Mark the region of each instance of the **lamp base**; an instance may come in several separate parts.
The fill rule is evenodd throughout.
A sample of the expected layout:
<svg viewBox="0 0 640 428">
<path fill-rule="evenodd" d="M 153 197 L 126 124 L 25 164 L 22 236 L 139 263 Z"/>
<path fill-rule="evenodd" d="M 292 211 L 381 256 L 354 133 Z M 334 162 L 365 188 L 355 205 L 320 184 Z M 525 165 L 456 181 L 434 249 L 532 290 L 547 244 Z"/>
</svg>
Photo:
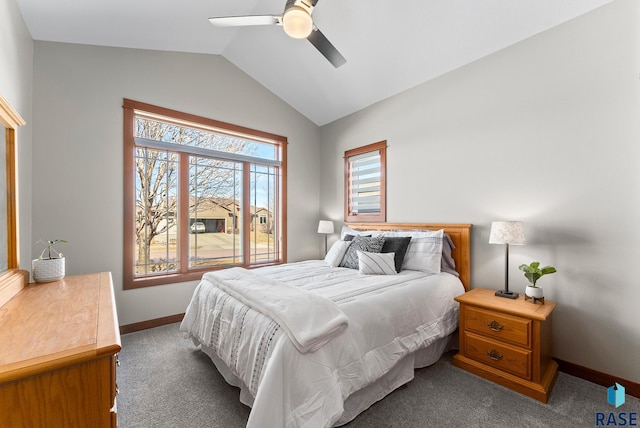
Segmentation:
<svg viewBox="0 0 640 428">
<path fill-rule="evenodd" d="M 502 290 L 500 290 L 495 292 L 495 296 L 500 297 L 502 297 L 512 299 L 517 299 L 519 295 L 519 294 L 514 292 Z"/>
</svg>

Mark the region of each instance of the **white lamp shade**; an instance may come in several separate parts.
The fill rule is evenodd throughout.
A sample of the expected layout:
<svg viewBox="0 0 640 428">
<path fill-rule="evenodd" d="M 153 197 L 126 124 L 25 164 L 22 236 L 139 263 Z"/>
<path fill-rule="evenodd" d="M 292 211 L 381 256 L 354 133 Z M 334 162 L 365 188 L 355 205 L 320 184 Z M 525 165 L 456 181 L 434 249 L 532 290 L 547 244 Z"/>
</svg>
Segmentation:
<svg viewBox="0 0 640 428">
<path fill-rule="evenodd" d="M 523 223 L 519 221 L 496 221 L 491 223 L 491 228 L 489 240 L 489 244 L 499 244 L 522 245 L 526 244 L 526 240 L 524 232 Z"/>
<path fill-rule="evenodd" d="M 320 220 L 319 223 L 317 232 L 319 233 L 326 234 L 330 234 L 334 233 L 334 225 L 332 221 L 322 220 Z"/>
</svg>

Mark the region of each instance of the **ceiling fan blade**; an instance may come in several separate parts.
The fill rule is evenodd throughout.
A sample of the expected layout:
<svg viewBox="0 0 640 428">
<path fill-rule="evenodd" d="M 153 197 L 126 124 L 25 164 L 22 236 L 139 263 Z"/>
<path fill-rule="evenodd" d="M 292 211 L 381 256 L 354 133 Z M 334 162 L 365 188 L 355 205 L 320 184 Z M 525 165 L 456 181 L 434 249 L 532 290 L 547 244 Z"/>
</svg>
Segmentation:
<svg viewBox="0 0 640 428">
<path fill-rule="evenodd" d="M 326 59 L 336 68 L 337 68 L 346 63 L 346 60 L 331 43 L 321 32 L 319 29 L 315 28 L 307 38 Z"/>
<path fill-rule="evenodd" d="M 276 25 L 281 23 L 281 16 L 263 15 L 260 16 L 240 16 L 218 17 L 209 18 L 210 23 L 217 26 L 247 26 L 270 25 Z"/>
</svg>

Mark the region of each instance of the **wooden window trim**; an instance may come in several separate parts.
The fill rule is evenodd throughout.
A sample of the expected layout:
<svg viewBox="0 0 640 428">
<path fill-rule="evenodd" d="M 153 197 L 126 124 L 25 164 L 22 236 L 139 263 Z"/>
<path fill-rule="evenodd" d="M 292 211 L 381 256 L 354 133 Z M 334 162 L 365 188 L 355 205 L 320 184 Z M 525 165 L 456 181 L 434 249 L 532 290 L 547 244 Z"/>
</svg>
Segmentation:
<svg viewBox="0 0 640 428">
<path fill-rule="evenodd" d="M 286 137 L 235 125 L 128 99 L 123 99 L 123 136 L 124 148 L 123 152 L 124 197 L 123 214 L 124 218 L 123 235 L 123 290 L 200 280 L 205 271 L 217 270 L 214 266 L 201 269 L 190 269 L 186 271 L 176 273 L 152 275 L 141 277 L 135 277 L 135 227 L 134 223 L 135 211 L 135 160 L 134 123 L 137 110 L 165 117 L 187 122 L 191 125 L 199 124 L 209 128 L 223 129 L 247 137 L 279 142 L 280 160 L 279 194 L 277 203 L 280 216 L 280 234 L 279 238 L 280 261 L 250 265 L 248 256 L 249 238 L 246 233 L 244 244 L 246 249 L 244 253 L 244 263 L 239 266 L 248 268 L 287 262 L 287 216 L 286 212 L 287 188 L 287 141 Z M 188 237 L 181 234 L 178 251 L 188 247 Z M 249 215 L 249 209 L 245 208 L 245 215 Z M 188 172 L 180 170 L 180 175 Z M 250 221 L 247 216 L 243 221 Z M 184 215 L 181 218 L 188 222 Z M 180 223 L 181 228 L 185 225 Z M 185 180 L 184 176 L 180 179 Z"/>
<path fill-rule="evenodd" d="M 26 123 L 18 113 L 1 94 L 0 96 L 0 125 L 4 126 L 5 140 L 6 206 L 6 224 L 2 226 L 7 228 L 7 270 L 0 274 L 0 306 L 2 306 L 26 286 L 29 280 L 29 272 L 20 269 L 19 262 L 19 240 L 17 224 L 16 165 L 16 146 L 17 142 L 16 129 Z"/>
<path fill-rule="evenodd" d="M 379 142 L 345 151 L 344 160 L 344 216 L 345 222 L 386 222 L 386 153 L 387 141 L 385 140 Z M 350 186 L 349 163 L 349 159 L 354 156 L 365 154 L 374 151 L 380 151 L 381 176 L 380 179 L 381 183 L 380 194 L 380 214 L 352 214 L 349 199 Z"/>
</svg>

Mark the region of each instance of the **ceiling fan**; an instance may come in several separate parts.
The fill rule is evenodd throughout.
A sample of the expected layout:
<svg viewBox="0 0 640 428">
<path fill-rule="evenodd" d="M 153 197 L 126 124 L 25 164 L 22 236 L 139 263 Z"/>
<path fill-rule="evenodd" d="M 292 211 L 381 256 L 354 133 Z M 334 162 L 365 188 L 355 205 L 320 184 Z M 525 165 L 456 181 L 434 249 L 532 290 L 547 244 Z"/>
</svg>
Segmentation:
<svg viewBox="0 0 640 428">
<path fill-rule="evenodd" d="M 347 61 L 315 25 L 312 18 L 313 10 L 319 0 L 287 0 L 283 14 L 279 16 L 270 15 L 250 16 L 213 17 L 208 19 L 211 23 L 217 26 L 245 26 L 268 25 L 282 25 L 285 33 L 291 37 L 300 39 L 305 38 L 337 69 Z"/>
</svg>

